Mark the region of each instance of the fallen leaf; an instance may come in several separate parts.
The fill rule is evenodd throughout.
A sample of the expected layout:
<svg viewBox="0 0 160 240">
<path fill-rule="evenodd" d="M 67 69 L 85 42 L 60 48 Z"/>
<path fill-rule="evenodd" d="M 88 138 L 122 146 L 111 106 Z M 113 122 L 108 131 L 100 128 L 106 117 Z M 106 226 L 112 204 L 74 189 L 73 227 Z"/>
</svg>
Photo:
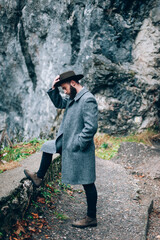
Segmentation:
<svg viewBox="0 0 160 240">
<path fill-rule="evenodd" d="M 39 218 L 39 215 L 36 213 L 31 213 L 33 216 L 33 218 L 37 218 L 35 219 Z"/>
<path fill-rule="evenodd" d="M 43 227 L 43 223 L 40 223 L 40 226 L 38 223 L 38 227 L 41 228 Z"/>
<path fill-rule="evenodd" d="M 36 200 L 40 203 L 45 204 L 45 198 L 42 198 L 40 197 Z"/>
<path fill-rule="evenodd" d="M 37 224 L 34 222 L 36 221 L 33 221 L 28 224 L 31 226 Z"/>
<path fill-rule="evenodd" d="M 73 191 L 69 190 L 67 190 L 67 193 L 71 196 L 73 196 Z"/>
<path fill-rule="evenodd" d="M 41 222 L 46 223 L 45 219 L 41 219 Z"/>
<path fill-rule="evenodd" d="M 21 166 L 21 164 L 15 161 L 9 161 L 11 162 L 7 162 L 1 165 L 0 166 L 0 170 L 4 171 L 13 169 L 17 167 Z"/>
<path fill-rule="evenodd" d="M 53 206 L 48 206 L 51 208 L 49 209 L 54 209 L 55 208 L 54 204 Z"/>
<path fill-rule="evenodd" d="M 46 186 L 52 191 L 54 191 L 54 188 L 48 184 Z"/>
<path fill-rule="evenodd" d="M 126 169 L 133 169 L 133 167 L 128 167 L 130 166 L 126 167 L 124 168 Z"/>
<path fill-rule="evenodd" d="M 138 177 L 143 178 L 145 177 L 145 175 L 141 175 Z"/>
<path fill-rule="evenodd" d="M 26 227 L 28 225 L 26 221 L 24 220 L 22 220 L 22 225 Z"/>
<path fill-rule="evenodd" d="M 30 227 L 28 229 L 33 232 L 36 232 L 36 229 L 32 227 L 28 226 Z"/>
<path fill-rule="evenodd" d="M 27 234 L 26 235 L 25 234 L 23 239 L 33 239 L 31 238 L 32 236 L 28 234 Z"/>
<path fill-rule="evenodd" d="M 16 235 L 19 235 L 21 232 L 26 233 L 23 227 L 19 221 L 18 220 L 16 224 L 17 230 L 15 232 Z"/>
</svg>

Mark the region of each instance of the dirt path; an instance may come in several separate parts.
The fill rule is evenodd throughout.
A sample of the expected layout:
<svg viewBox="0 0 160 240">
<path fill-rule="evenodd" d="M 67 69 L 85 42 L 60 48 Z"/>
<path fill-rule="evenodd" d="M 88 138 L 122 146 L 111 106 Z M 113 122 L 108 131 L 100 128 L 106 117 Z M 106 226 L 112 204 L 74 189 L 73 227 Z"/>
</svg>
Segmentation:
<svg viewBox="0 0 160 240">
<path fill-rule="evenodd" d="M 43 228 L 34 234 L 34 226 L 31 225 L 38 220 L 33 219 L 29 225 L 32 230 L 32 238 L 23 238 L 21 239 L 41 240 L 45 239 L 60 240 L 79 240 L 81 239 L 88 240 L 153 240 L 160 239 L 160 155 L 160 151 L 157 149 L 145 146 L 141 144 L 133 143 L 123 143 L 120 148 L 117 156 L 111 161 L 96 158 L 97 168 L 97 177 L 96 184 L 98 192 L 98 199 L 97 210 L 98 226 L 94 228 L 78 229 L 71 226 L 73 220 L 81 218 L 86 215 L 86 201 L 84 191 L 77 191 L 77 189 L 81 190 L 82 186 L 75 186 L 72 197 L 66 193 L 60 194 L 55 203 L 53 207 L 49 208 L 44 204 L 42 204 L 42 209 L 39 209 L 41 213 L 40 218 L 44 219 L 39 226 L 43 225 Z M 33 204 L 31 212 L 35 210 Z M 65 215 L 67 219 L 63 219 Z"/>
<path fill-rule="evenodd" d="M 150 197 L 153 201 L 153 206 L 152 210 L 149 215 L 148 228 L 146 240 L 153 240 L 160 239 L 160 146 L 158 143 L 152 147 L 146 146 L 142 144 L 130 143 L 123 143 L 120 148 L 118 156 L 112 161 L 118 162 L 126 168 L 130 175 L 133 175 L 133 177 L 138 179 L 140 185 L 142 190 L 140 198 L 144 199 L 148 199 Z"/>
<path fill-rule="evenodd" d="M 147 236 L 149 212 L 151 211 L 155 193 L 152 189 L 151 181 L 155 181 L 146 176 L 143 172 L 139 170 L 139 174 L 137 168 L 141 169 L 142 161 L 138 161 L 140 155 L 134 154 L 137 160 L 134 160 L 134 167 L 130 159 L 127 153 L 124 151 L 123 147 L 125 147 L 125 150 L 130 149 L 130 153 L 133 161 L 132 149 L 134 153 L 136 152 L 135 151 L 130 144 L 121 147 L 121 149 L 117 157 L 112 161 L 108 161 L 100 159 L 97 159 L 97 179 L 96 184 L 99 196 L 98 199 L 97 211 L 98 221 L 98 226 L 94 228 L 81 229 L 73 228 L 71 225 L 73 220 L 85 216 L 86 210 L 86 201 L 84 193 L 74 192 L 74 198 L 66 194 L 62 194 L 57 205 L 56 210 L 59 214 L 64 214 L 68 216 L 68 220 L 58 220 L 56 216 L 53 215 L 52 210 L 44 212 L 46 219 L 49 224 L 50 228 L 39 235 L 35 235 L 35 239 L 46 239 L 46 235 L 48 239 L 59 240 L 63 239 L 72 240 L 88 239 L 123 240 L 140 240 L 147 239 Z M 137 152 L 139 150 L 139 145 L 133 145 Z M 148 235 L 148 240 L 157 239 Z M 158 236 L 158 231 L 155 235 Z M 126 162 L 125 159 L 129 159 Z M 81 189 L 81 186 L 77 187 Z M 151 232 L 152 227 L 150 227 Z M 141 145 L 140 147 L 142 152 Z M 152 216 L 151 214 L 150 221 Z"/>
</svg>

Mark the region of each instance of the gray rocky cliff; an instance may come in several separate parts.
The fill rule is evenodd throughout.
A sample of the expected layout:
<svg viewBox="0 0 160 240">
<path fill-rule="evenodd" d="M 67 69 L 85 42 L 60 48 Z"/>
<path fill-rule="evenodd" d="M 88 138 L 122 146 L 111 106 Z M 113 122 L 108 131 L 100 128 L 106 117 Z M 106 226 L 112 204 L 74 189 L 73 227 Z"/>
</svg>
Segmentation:
<svg viewBox="0 0 160 240">
<path fill-rule="evenodd" d="M 82 81 L 95 95 L 99 105 L 99 129 L 110 134 L 123 133 L 144 129 L 159 123 L 160 113 L 160 81 L 159 77 L 160 69 L 160 44 L 159 40 L 160 32 L 159 26 L 160 20 L 160 6 L 158 0 L 106 0 L 97 0 L 93 1 L 85 0 L 67 1 L 35 0 L 26 1 L 16 0 L 0 0 L 0 95 L 0 131 L 6 126 L 10 138 L 27 139 L 34 137 L 50 136 L 59 123 L 58 119 L 62 117 L 60 112 L 54 108 L 46 93 L 56 75 L 62 72 L 73 69 L 77 73 L 84 73 L 85 77 Z"/>
</svg>

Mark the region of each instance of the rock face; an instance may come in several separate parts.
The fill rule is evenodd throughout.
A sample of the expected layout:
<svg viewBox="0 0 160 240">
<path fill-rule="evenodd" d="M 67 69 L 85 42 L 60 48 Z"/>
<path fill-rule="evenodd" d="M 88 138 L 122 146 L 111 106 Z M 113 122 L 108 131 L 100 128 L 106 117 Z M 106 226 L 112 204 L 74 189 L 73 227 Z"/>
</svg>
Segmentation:
<svg viewBox="0 0 160 240">
<path fill-rule="evenodd" d="M 61 113 L 53 107 L 46 93 L 56 75 L 62 72 L 73 69 L 77 73 L 84 73 L 85 77 L 82 81 L 95 95 L 99 104 L 99 130 L 112 134 L 140 130 L 153 125 L 159 122 L 160 112 L 159 94 L 160 90 L 160 81 L 159 77 L 160 69 L 159 53 L 160 46 L 159 39 L 160 7 L 157 0 L 141 0 L 137 1 L 115 0 L 98 0 L 92 1 L 76 0 L 56 1 L 46 0 L 15 1 L 0 0 L 0 46 L 0 122 L 1 130 L 6 128 L 10 138 L 16 137 L 18 140 L 50 135 L 59 123 L 58 120 Z"/>
</svg>

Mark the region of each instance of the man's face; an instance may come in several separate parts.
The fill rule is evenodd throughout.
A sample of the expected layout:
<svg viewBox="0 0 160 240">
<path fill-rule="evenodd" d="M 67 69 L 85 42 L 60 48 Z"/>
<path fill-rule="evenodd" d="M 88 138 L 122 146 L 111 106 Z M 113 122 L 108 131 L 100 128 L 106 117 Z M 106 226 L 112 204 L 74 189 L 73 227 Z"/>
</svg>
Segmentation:
<svg viewBox="0 0 160 240">
<path fill-rule="evenodd" d="M 61 86 L 65 94 L 69 95 L 71 99 L 74 99 L 75 95 L 76 97 L 77 92 L 75 88 L 70 84 L 72 83 L 62 83 Z"/>
</svg>

